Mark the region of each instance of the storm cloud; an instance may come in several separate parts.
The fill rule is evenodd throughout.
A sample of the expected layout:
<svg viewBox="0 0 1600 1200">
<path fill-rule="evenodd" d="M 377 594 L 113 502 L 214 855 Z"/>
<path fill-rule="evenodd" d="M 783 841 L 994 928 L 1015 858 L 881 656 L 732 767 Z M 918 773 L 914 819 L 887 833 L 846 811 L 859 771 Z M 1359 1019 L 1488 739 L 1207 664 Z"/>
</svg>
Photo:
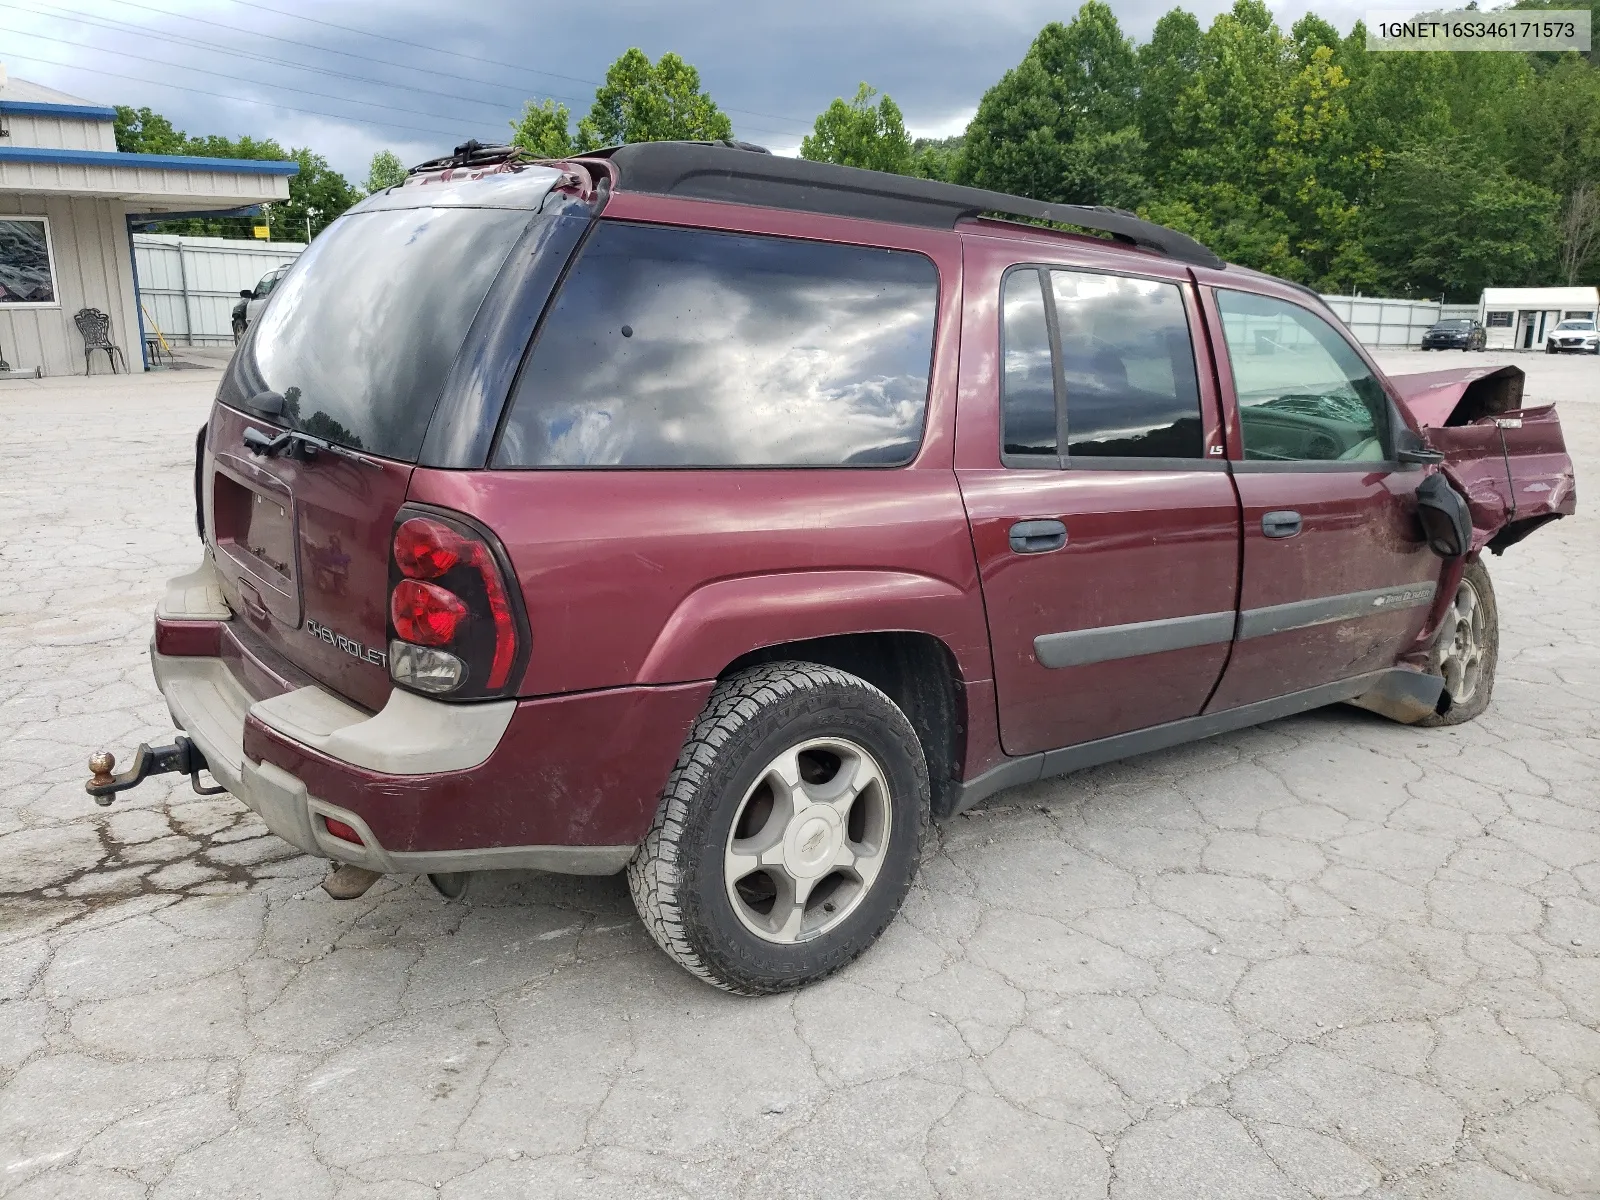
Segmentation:
<svg viewBox="0 0 1600 1200">
<path fill-rule="evenodd" d="M 449 5 L 417 0 L 333 4 L 296 0 L 17 0 L 0 10 L 0 58 L 13 74 L 100 102 L 150 106 L 190 133 L 272 137 L 287 145 L 310 145 L 353 179 L 363 178 L 371 153 L 386 146 L 413 162 L 467 139 L 502 140 L 525 98 L 554 97 L 581 115 L 611 60 L 632 45 L 653 57 L 674 50 L 699 68 L 705 88 L 731 116 L 737 136 L 792 154 L 820 109 L 864 80 L 895 97 L 913 133 L 940 136 L 960 131 L 986 88 L 1018 61 L 1043 23 L 1070 19 L 1077 6 L 1034 0 L 809 0 L 805 3 L 755 4 L 718 0 L 672 5 L 629 0 L 529 4 L 498 0 Z M 1168 3 L 1159 0 L 1112 3 L 1126 31 L 1142 41 Z M 1361 9 L 1344 0 L 1314 7 L 1345 30 Z M 1308 6 L 1299 1 L 1273 6 L 1281 23 L 1293 22 Z M 1187 6 L 1206 22 L 1227 4 L 1207 0 Z"/>
</svg>

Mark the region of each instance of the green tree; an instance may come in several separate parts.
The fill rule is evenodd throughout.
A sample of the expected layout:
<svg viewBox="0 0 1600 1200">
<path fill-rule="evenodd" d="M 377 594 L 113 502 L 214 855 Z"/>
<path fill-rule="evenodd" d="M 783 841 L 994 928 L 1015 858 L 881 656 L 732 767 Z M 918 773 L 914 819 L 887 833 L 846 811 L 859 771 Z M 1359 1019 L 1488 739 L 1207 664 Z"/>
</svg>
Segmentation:
<svg viewBox="0 0 1600 1200">
<path fill-rule="evenodd" d="M 128 153 L 167 154 L 184 154 L 187 137 L 180 131 L 175 130 L 168 119 L 145 106 L 136 110 L 128 106 L 115 105 L 114 134 L 117 151 Z"/>
<path fill-rule="evenodd" d="M 573 151 L 573 142 L 570 132 L 570 112 L 566 105 L 549 99 L 536 103 L 531 100 L 527 101 L 520 119 L 511 123 L 513 131 L 512 143 L 527 150 L 537 158 L 554 159 L 568 157 Z"/>
<path fill-rule="evenodd" d="M 1386 166 L 1369 226 L 1369 243 L 1376 258 L 1386 266 L 1388 288 L 1405 296 L 1440 296 L 1453 301 L 1475 300 L 1485 286 L 1537 285 L 1553 281 L 1559 242 L 1557 224 L 1561 198 L 1548 189 L 1514 177 L 1468 138 L 1449 143 L 1420 145 L 1394 153 Z"/>
<path fill-rule="evenodd" d="M 1123 36 L 1112 10 L 1100 0 L 1087 0 L 1068 26 L 1053 22 L 1043 28 L 1022 60 L 985 94 L 967 131 L 962 160 L 964 182 L 1044 200 L 1086 204 L 1133 205 L 1145 188 L 1142 173 L 1143 144 L 1134 120 L 1139 68 L 1131 42 Z"/>
<path fill-rule="evenodd" d="M 365 187 L 367 194 L 373 194 L 403 183 L 407 175 L 407 169 L 398 157 L 391 151 L 386 149 L 375 153 L 370 162 Z"/>
<path fill-rule="evenodd" d="M 923 178 L 951 182 L 958 181 L 962 176 L 962 157 L 965 141 L 965 135 L 956 135 L 944 138 L 918 138 L 912 141 L 911 174 Z"/>
<path fill-rule="evenodd" d="M 1199 67 L 1202 32 L 1198 21 L 1191 13 L 1175 7 L 1158 20 L 1149 43 L 1139 48 L 1137 56 L 1140 82 L 1136 112 L 1138 126 L 1145 146 L 1146 172 L 1152 184 L 1159 189 L 1167 183 L 1180 149 L 1180 144 L 1174 121 L 1183 93 Z"/>
<path fill-rule="evenodd" d="M 296 240 L 304 238 L 308 231 L 313 237 L 362 198 L 361 192 L 355 188 L 339 173 L 331 168 L 324 157 L 304 148 L 298 148 L 286 155 L 299 164 L 300 171 L 289 179 L 289 201 L 272 206 L 269 218 L 274 237 Z"/>
<path fill-rule="evenodd" d="M 805 159 L 902 174 L 910 173 L 913 161 L 912 142 L 905 129 L 900 109 L 886 93 L 873 103 L 877 91 L 863 81 L 851 102 L 836 98 L 815 120 L 813 133 L 803 138 L 799 155 Z"/>
<path fill-rule="evenodd" d="M 675 53 L 665 53 L 653 64 L 640 48 L 630 48 L 608 68 L 604 84 L 597 90 L 590 112 L 578 124 L 578 149 L 583 150 L 624 143 L 664 140 L 723 140 L 732 138 L 731 121 L 701 89 L 698 71 Z"/>
</svg>

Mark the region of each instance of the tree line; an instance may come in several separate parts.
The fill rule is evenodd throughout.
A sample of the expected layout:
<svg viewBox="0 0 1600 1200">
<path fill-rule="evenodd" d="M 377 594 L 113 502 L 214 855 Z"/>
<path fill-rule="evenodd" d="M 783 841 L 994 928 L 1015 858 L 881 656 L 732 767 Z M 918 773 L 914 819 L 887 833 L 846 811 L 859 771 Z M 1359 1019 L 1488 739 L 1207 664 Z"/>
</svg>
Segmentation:
<svg viewBox="0 0 1600 1200">
<path fill-rule="evenodd" d="M 1301 282 L 1322 291 L 1475 300 L 1483 287 L 1594 280 L 1600 261 L 1600 54 L 1368 52 L 1360 23 L 1346 36 L 1313 13 L 1281 29 L 1261 0 L 1239 0 L 1206 27 L 1180 7 L 1160 18 L 1146 44 L 1129 38 L 1104 0 L 1087 0 L 1070 21 L 1046 24 L 1019 63 L 984 93 L 963 135 L 938 140 L 911 138 L 896 102 L 865 84 L 818 115 L 799 152 L 804 158 L 968 184 L 1053 202 L 1119 207 L 1191 234 L 1231 261 Z M 697 70 L 674 53 L 653 61 L 635 47 L 611 64 L 588 112 L 575 121 L 564 103 L 531 100 L 511 126 L 512 141 L 539 158 L 558 158 L 612 144 L 652 140 L 733 138 L 733 123 L 704 90 Z M 363 187 L 352 184 L 309 149 L 286 150 L 274 141 L 187 136 L 151 110 L 118 108 L 117 147 L 133 151 L 297 160 L 302 168 L 274 217 L 288 229 L 316 232 L 364 194 L 402 181 L 406 168 L 390 150 L 375 155 Z M 1562 0 L 1523 0 L 1525 8 Z"/>
<path fill-rule="evenodd" d="M 1475 300 L 1483 287 L 1575 283 L 1600 274 L 1600 68 L 1581 54 L 1368 52 L 1362 24 L 1345 36 L 1313 14 L 1283 31 L 1260 0 L 1240 0 L 1206 27 L 1181 7 L 1165 14 L 1142 46 L 1125 37 L 1108 5 L 1088 0 L 1069 23 L 1046 25 L 1021 61 L 985 93 L 964 135 L 936 142 L 909 139 L 894 101 L 863 84 L 852 101 L 834 100 L 802 147 L 804 157 L 937 178 L 1059 202 L 1122 207 L 1195 236 L 1227 259 L 1332 292 Z"/>
</svg>

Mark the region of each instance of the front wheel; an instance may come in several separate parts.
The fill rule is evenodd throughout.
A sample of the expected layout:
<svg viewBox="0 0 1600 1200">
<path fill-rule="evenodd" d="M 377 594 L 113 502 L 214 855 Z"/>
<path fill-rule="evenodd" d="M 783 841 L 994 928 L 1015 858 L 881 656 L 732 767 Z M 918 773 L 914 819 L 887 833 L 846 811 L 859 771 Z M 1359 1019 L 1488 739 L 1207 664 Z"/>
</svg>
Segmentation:
<svg viewBox="0 0 1600 1200">
<path fill-rule="evenodd" d="M 1464 723 L 1481 715 L 1490 701 L 1496 673 L 1498 654 L 1498 607 L 1487 568 L 1480 560 L 1468 564 L 1436 637 L 1429 661 L 1430 672 L 1443 677 L 1444 683 L 1439 712 L 1423 720 L 1421 724 L 1435 727 Z"/>
<path fill-rule="evenodd" d="M 679 964 L 719 988 L 745 996 L 794 989 L 836 972 L 869 948 L 897 913 L 916 871 L 929 805 L 929 782 L 921 744 L 901 709 L 877 687 L 844 671 L 805 662 L 780 662 L 747 669 L 720 682 L 689 735 L 667 784 L 654 823 L 628 869 L 630 889 L 641 917 L 658 944 Z"/>
</svg>

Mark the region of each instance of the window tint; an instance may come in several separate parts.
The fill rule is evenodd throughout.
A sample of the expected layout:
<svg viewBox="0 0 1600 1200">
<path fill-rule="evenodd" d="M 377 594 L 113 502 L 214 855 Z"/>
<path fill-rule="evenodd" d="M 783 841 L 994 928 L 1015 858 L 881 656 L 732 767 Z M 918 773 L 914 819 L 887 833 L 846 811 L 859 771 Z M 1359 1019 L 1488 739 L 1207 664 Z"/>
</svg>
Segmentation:
<svg viewBox="0 0 1600 1200">
<path fill-rule="evenodd" d="M 1040 272 L 1032 268 L 1009 272 L 1004 285 L 1002 327 L 1003 381 L 1002 391 L 1003 447 L 1007 454 L 1057 454 L 1057 410 L 1050 344 Z"/>
<path fill-rule="evenodd" d="M 1056 311 L 1065 384 L 1069 457 L 1203 457 L 1198 386 L 1187 318 L 1178 284 L 1087 272 L 1052 270 L 1049 274 Z"/>
<path fill-rule="evenodd" d="M 530 222 L 530 213 L 515 210 L 418 208 L 354 213 L 340 218 L 314 240 L 287 273 L 273 283 L 274 297 L 230 364 L 218 398 L 238 408 L 262 390 L 285 396 L 284 419 L 297 429 L 378 455 L 414 461 L 449 371 L 475 315 L 515 241 Z"/>
<path fill-rule="evenodd" d="M 515 467 L 693 467 L 783 465 L 892 465 L 910 461 L 922 439 L 938 293 L 937 270 L 926 257 L 908 252 L 678 228 L 602 222 L 596 228 L 546 317 L 517 385 L 494 464 Z"/>
<path fill-rule="evenodd" d="M 1324 319 L 1292 303 L 1239 291 L 1217 290 L 1216 295 L 1233 370 L 1246 460 L 1380 461 L 1386 458 L 1388 401 L 1381 387 L 1349 344 Z"/>
</svg>

